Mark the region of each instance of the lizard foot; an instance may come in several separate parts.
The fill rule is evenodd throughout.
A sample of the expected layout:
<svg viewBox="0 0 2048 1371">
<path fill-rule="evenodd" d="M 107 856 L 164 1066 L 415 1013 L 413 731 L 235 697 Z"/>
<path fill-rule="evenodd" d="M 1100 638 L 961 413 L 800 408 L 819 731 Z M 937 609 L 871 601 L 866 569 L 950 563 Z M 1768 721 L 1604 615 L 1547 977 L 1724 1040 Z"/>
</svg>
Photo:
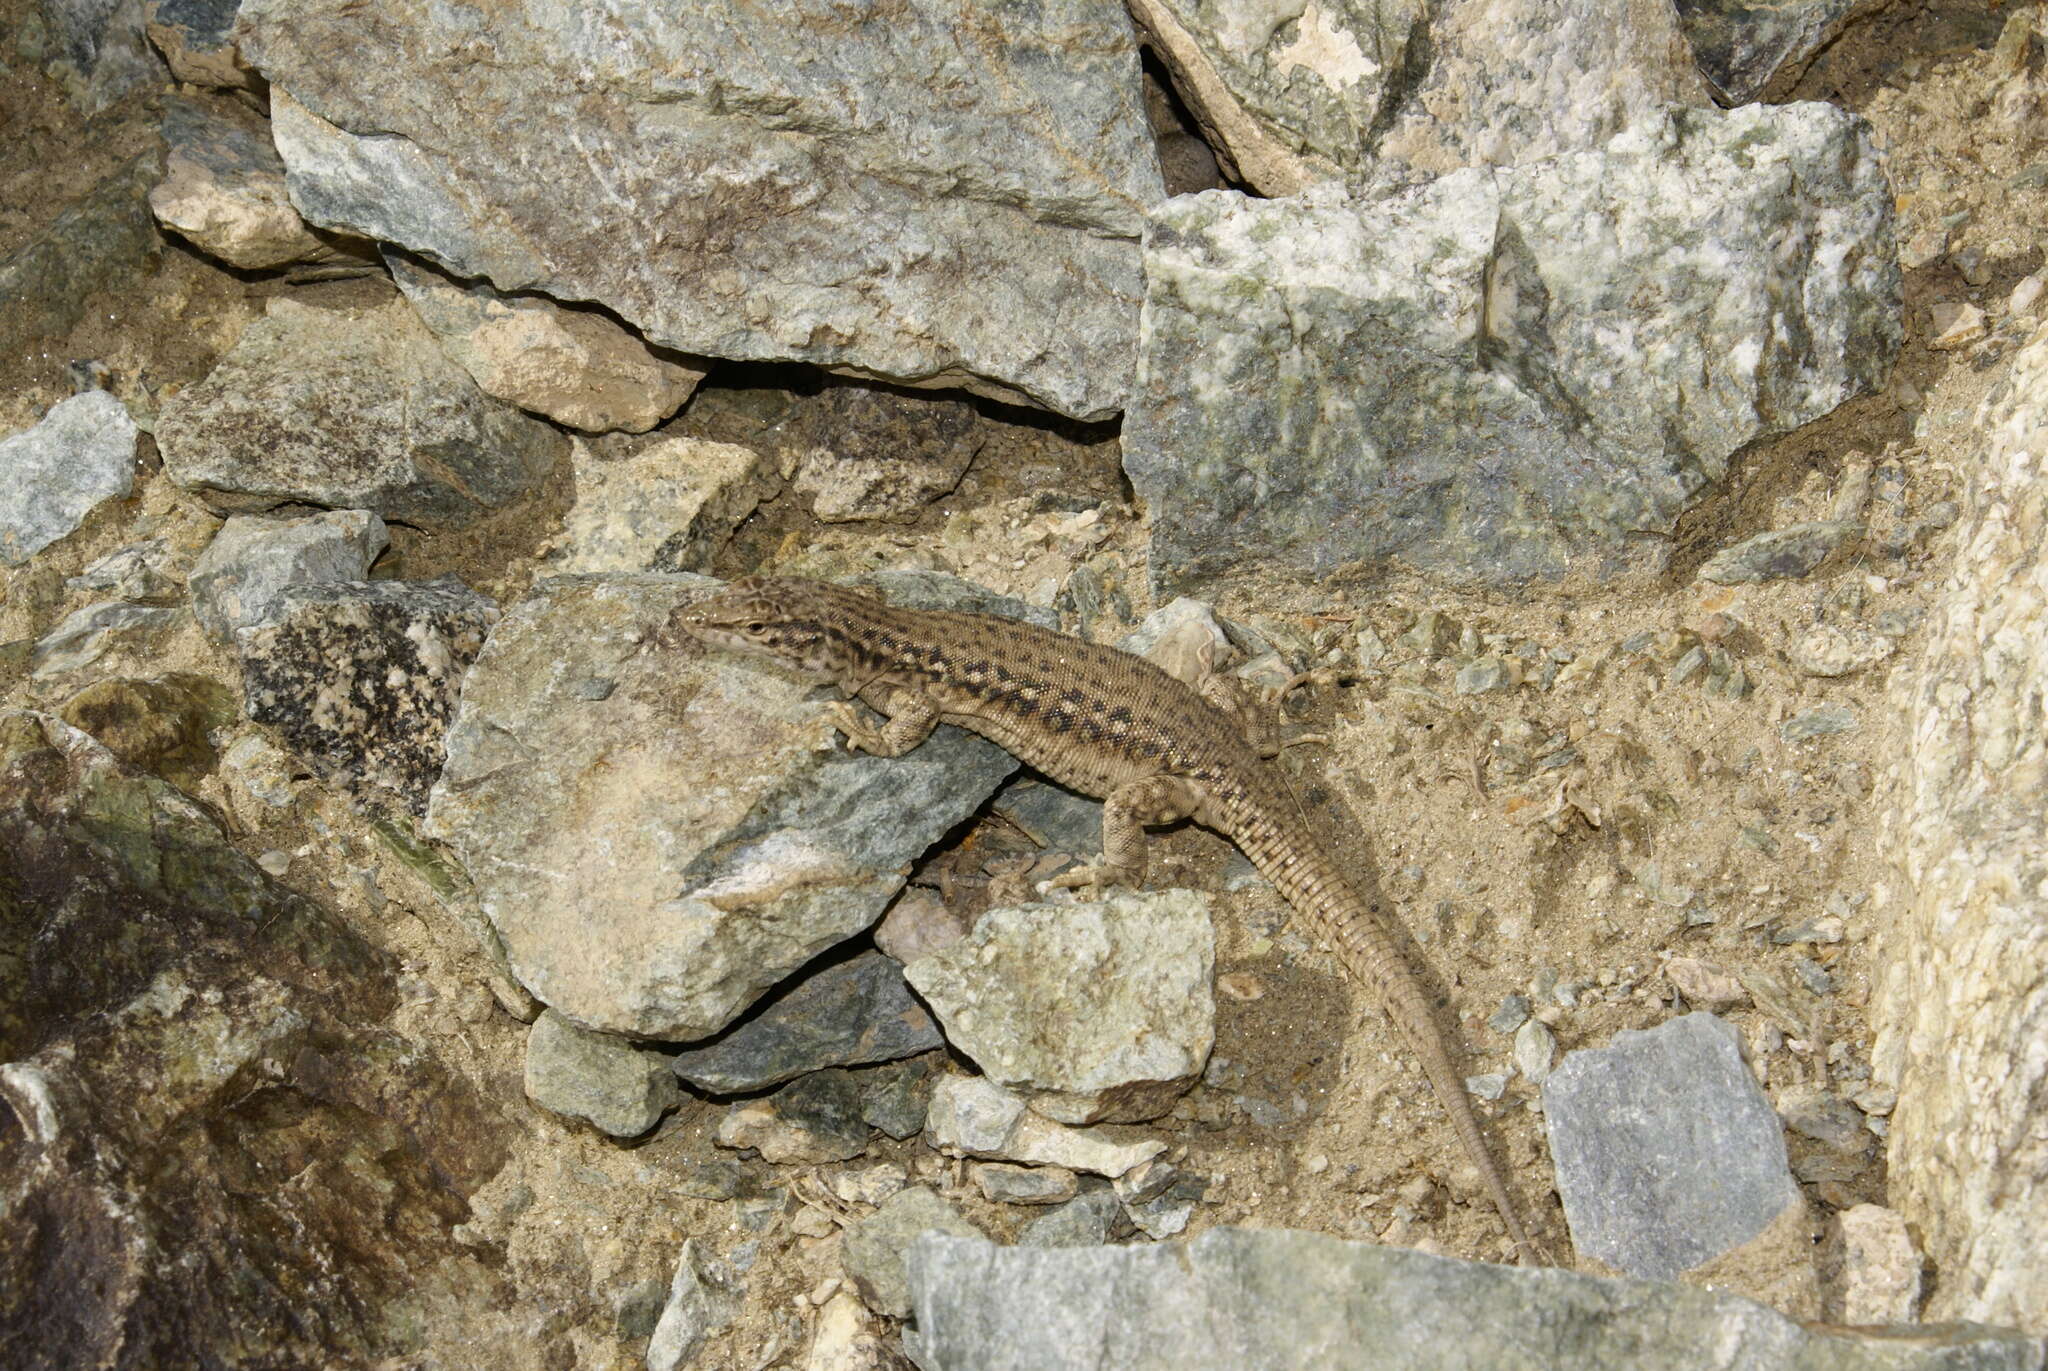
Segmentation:
<svg viewBox="0 0 2048 1371">
<path fill-rule="evenodd" d="M 880 731 L 873 728 L 864 720 L 854 704 L 843 700 L 834 700 L 824 705 L 824 715 L 831 727 L 844 735 L 844 744 L 847 750 L 877 753 L 885 746 Z"/>
<path fill-rule="evenodd" d="M 1120 886 L 1137 889 L 1142 887 L 1143 870 L 1113 864 L 1104 860 L 1099 862 L 1076 867 L 1060 874 L 1047 883 L 1051 888 L 1079 889 L 1098 899 L 1109 887 Z"/>
</svg>

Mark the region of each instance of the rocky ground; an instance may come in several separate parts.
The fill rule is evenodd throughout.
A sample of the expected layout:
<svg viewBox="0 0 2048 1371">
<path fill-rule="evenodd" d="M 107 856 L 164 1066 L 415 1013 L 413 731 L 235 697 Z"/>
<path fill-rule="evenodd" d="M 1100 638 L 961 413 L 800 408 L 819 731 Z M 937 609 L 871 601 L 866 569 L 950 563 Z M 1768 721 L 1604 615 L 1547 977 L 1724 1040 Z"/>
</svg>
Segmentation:
<svg viewBox="0 0 2048 1371">
<path fill-rule="evenodd" d="M 0 1346 L 10 1364 L 838 1368 L 1316 1364 L 1302 1349 L 1371 1341 L 1423 1365 L 1453 1327 L 1464 1364 L 1680 1365 L 1710 1337 L 1773 1364 L 2041 1366 L 2039 1064 L 2024 1053 L 2040 959 L 2040 447 L 2048 149 L 2042 15 L 2020 7 L 1814 4 L 1842 27 L 1773 46 L 1637 3 L 1554 21 L 1515 5 L 1495 72 L 1471 6 L 1432 15 L 1434 65 L 1380 86 L 1337 10 L 1225 42 L 1166 2 L 1117 8 L 1077 4 L 1051 94 L 976 64 L 1007 43 L 930 4 L 896 34 L 915 69 L 930 34 L 974 33 L 943 109 L 898 126 L 772 62 L 730 70 L 683 196 L 606 143 L 552 168 L 510 115 L 440 121 L 434 82 L 597 139 L 609 97 L 676 84 L 633 110 L 702 112 L 671 32 L 598 41 L 575 100 L 548 83 L 545 34 L 503 38 L 500 90 L 410 11 L 363 28 L 362 92 L 325 70 L 348 5 L 138 6 L 9 3 L 0 76 L 0 888 Z M 1511 1186 L 1571 1285 L 1411 1255 L 1510 1261 L 1500 1220 L 1391 1026 L 1265 881 L 1220 838 L 1186 826 L 1155 836 L 1150 891 L 1079 901 L 1042 884 L 1099 846 L 1099 806 L 1034 781 L 994 747 L 946 732 L 899 762 L 837 753 L 804 682 L 702 650 L 668 619 L 716 581 L 761 571 L 859 580 L 906 604 L 994 609 L 1144 652 L 1173 670 L 1203 651 L 1269 697 L 1300 806 L 1423 968 Z M 1625 36 L 1568 92 L 1545 83 L 1602 21 Z M 1052 154 L 1017 132 L 1050 109 L 1073 123 Z M 1871 1344 L 1820 1325 L 1921 1325 Z"/>
</svg>

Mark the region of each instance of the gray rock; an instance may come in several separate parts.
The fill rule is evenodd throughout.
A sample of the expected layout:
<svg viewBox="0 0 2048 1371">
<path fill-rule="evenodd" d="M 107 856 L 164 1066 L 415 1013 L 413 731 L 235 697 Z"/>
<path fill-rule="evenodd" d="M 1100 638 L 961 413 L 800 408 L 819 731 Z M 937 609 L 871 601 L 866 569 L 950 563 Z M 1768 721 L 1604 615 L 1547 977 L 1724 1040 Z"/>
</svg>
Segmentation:
<svg viewBox="0 0 2048 1371">
<path fill-rule="evenodd" d="M 1757 534 L 1714 555 L 1698 570 L 1699 578 L 1721 584 L 1741 584 L 1800 578 L 1811 572 L 1836 549 L 1861 538 L 1866 530 L 1862 522 L 1831 520 L 1801 523 Z"/>
<path fill-rule="evenodd" d="M 1880 7 L 1874 0 L 1742 0 L 1675 0 L 1675 7 L 1685 35 L 1695 54 L 1700 71 L 1712 84 L 1723 103 L 1737 105 L 1756 99 L 1780 72 L 1795 71 L 1832 39 L 1854 15 Z"/>
<path fill-rule="evenodd" d="M 806 361 L 864 376 L 975 388 L 1086 418 L 1108 418 L 1127 392 L 1141 278 L 1135 243 L 1144 209 L 1163 193 L 1141 106 L 1136 42 L 1122 8 L 1110 0 L 1076 0 L 1005 12 L 1000 23 L 960 0 L 913 0 L 876 25 L 851 24 L 825 0 L 794 0 L 757 11 L 679 9 L 617 29 L 564 9 L 496 32 L 488 66 L 449 57 L 470 37 L 466 20 L 419 0 L 385 6 L 367 33 L 343 0 L 248 0 L 240 29 L 245 51 L 273 82 L 273 121 L 295 200 L 313 221 L 393 242 L 494 287 L 604 305 L 659 344 L 703 356 Z"/>
<path fill-rule="evenodd" d="M 1540 1020 L 1532 1018 L 1520 1025 L 1514 1036 L 1513 1055 L 1517 1068 L 1525 1078 L 1535 1085 L 1542 1085 L 1551 1073 L 1556 1049 L 1556 1039 L 1549 1027 Z"/>
<path fill-rule="evenodd" d="M 1120 891 L 1101 901 L 989 909 L 967 937 L 906 967 L 905 974 L 939 1019 L 950 1043 L 974 1060 L 990 1079 L 1023 1093 L 1042 1115 L 1069 1124 L 1156 1118 L 1199 1079 L 1214 1039 L 1213 965 L 1214 937 L 1207 897 L 1188 890 L 1147 892 Z"/>
<path fill-rule="evenodd" d="M 1795 1085 L 1779 1091 L 1776 1108 L 1785 1125 L 1800 1136 L 1826 1145 L 1839 1151 L 1860 1153 L 1868 1150 L 1873 1138 L 1865 1126 L 1865 1116 L 1856 1106 L 1824 1087 L 1811 1085 Z"/>
<path fill-rule="evenodd" d="M 143 5 L 136 0 L 41 0 L 37 6 L 53 50 L 45 70 L 60 82 L 73 106 L 82 113 L 97 116 L 130 94 L 164 85 L 164 71 L 144 36 Z"/>
<path fill-rule="evenodd" d="M 1090 1247 L 1105 1243 L 1122 1208 L 1113 1190 L 1102 1188 L 1085 1191 L 1066 1203 L 1025 1225 L 1017 1237 L 1018 1246 L 1050 1248 Z"/>
<path fill-rule="evenodd" d="M 447 841 L 463 863 L 520 979 L 541 999 L 582 1022 L 637 1038 L 696 1041 L 720 1030 L 814 956 L 873 923 L 903 882 L 902 869 L 981 802 L 1016 763 L 996 746 L 949 727 L 901 759 L 882 759 L 833 748 L 809 682 L 769 662 L 712 652 L 668 625 L 674 611 L 717 586 L 703 578 L 650 576 L 545 579 L 499 623 L 468 682 L 428 817 L 428 832 Z M 957 606 L 989 606 L 953 580 L 903 583 L 951 597 Z"/>
<path fill-rule="evenodd" d="M 1027 775 L 1014 779 L 999 791 L 993 802 L 994 811 L 1049 850 L 1087 857 L 1100 851 L 1102 843 L 1102 802 Z"/>
<path fill-rule="evenodd" d="M 1858 727 L 1858 718 L 1854 711 L 1845 705 L 1829 702 L 1810 707 L 1785 720 L 1779 727 L 1780 737 L 1788 742 L 1798 742 L 1852 731 Z"/>
<path fill-rule="evenodd" d="M 976 410 L 965 400 L 910 396 L 871 386 L 840 384 L 825 387 L 817 396 L 799 404 L 779 429 L 795 471 L 792 488 L 811 499 L 813 516 L 825 523 L 874 519 L 915 520 L 927 505 L 954 490 L 983 444 Z"/>
<path fill-rule="evenodd" d="M 983 1196 L 990 1202 L 1025 1205 L 1049 1205 L 1063 1203 L 1076 1197 L 1078 1190 L 1078 1178 L 1073 1172 L 1061 1167 L 1030 1167 L 999 1163 L 978 1163 L 970 1168 L 971 1177 Z"/>
<path fill-rule="evenodd" d="M 1511 994 L 1504 998 L 1499 1009 L 1488 1019 L 1488 1026 L 1496 1032 L 1506 1034 L 1516 1032 L 1530 1017 L 1531 1005 L 1527 995 Z"/>
<path fill-rule="evenodd" d="M 469 670 L 499 614 L 495 603 L 450 577 L 431 582 L 351 582 L 286 586 L 279 594 L 273 622 L 241 630 L 235 637 L 243 671 L 245 710 L 253 721 L 274 726 L 285 745 L 322 776 L 368 806 L 422 814 L 444 758 L 443 741 Z"/>
<path fill-rule="evenodd" d="M 557 575 L 605 572 L 707 572 L 738 526 L 782 486 L 768 455 L 748 447 L 681 436 L 572 443 L 575 502 L 564 517 L 561 534 L 546 552 L 546 566 Z"/>
<path fill-rule="evenodd" d="M 0 440 L 0 561 L 16 566 L 76 529 L 93 509 L 107 500 L 128 495 L 133 485 L 138 428 L 120 401 L 107 391 L 91 390 L 58 402 L 36 426 Z"/>
<path fill-rule="evenodd" d="M 675 1076 L 711 1093 L 735 1093 L 765 1088 L 826 1067 L 860 1065 L 912 1056 L 944 1045 L 937 1027 L 908 989 L 900 964 L 878 952 L 868 952 L 818 971 L 762 1004 L 753 1015 L 712 1043 L 683 1051 L 671 1063 Z"/>
<path fill-rule="evenodd" d="M 74 673 L 96 664 L 110 651 L 123 651 L 132 655 L 145 653 L 191 621 L 184 610 L 157 608 L 120 601 L 94 603 L 72 613 L 34 645 L 29 660 L 31 675 L 38 679 L 53 679 Z"/>
<path fill-rule="evenodd" d="M 858 1073 L 862 1091 L 862 1118 L 873 1127 L 899 1142 L 921 1132 L 926 1125 L 933 1086 L 944 1059 L 935 1053 Z"/>
<path fill-rule="evenodd" d="M 335 250 L 310 230 L 291 203 L 286 188 L 284 167 L 271 141 L 267 121 L 230 100 L 206 104 L 176 96 L 165 103 L 162 130 L 168 148 L 164 179 L 149 192 L 149 206 L 159 222 L 206 253 L 245 270 L 271 270 L 297 262 L 333 258 Z"/>
<path fill-rule="evenodd" d="M 266 317 L 250 325 L 212 373 L 164 403 L 156 434 L 168 472 L 177 483 L 200 491 L 225 511 L 257 512 L 287 501 L 372 510 L 387 519 L 435 530 L 460 527 L 527 494 L 567 452 L 567 440 L 554 429 L 488 397 L 446 356 L 404 302 L 358 310 L 317 310 L 286 299 L 272 299 Z"/>
<path fill-rule="evenodd" d="M 52 222 L 0 261 L 0 348 L 12 355 L 35 342 L 61 338 L 81 320 L 89 297 L 133 282 L 161 250 L 161 241 L 146 197 L 163 173 L 161 150 L 140 155 L 101 180 L 94 189 L 56 215 Z"/>
<path fill-rule="evenodd" d="M 744 1282 L 699 1239 L 685 1239 L 679 1254 L 677 1268 L 647 1351 L 648 1371 L 686 1371 L 697 1364 L 696 1356 L 710 1336 L 730 1324 L 738 1316 L 744 1297 Z"/>
<path fill-rule="evenodd" d="M 956 1237 L 982 1240 L 981 1231 L 934 1191 L 922 1186 L 906 1188 L 888 1199 L 873 1214 L 846 1228 L 841 1251 L 842 1266 L 864 1302 L 875 1312 L 902 1318 L 910 1313 L 909 1287 L 904 1265 L 905 1252 L 923 1233 L 934 1232 Z"/>
<path fill-rule="evenodd" d="M 553 1112 L 586 1120 L 604 1133 L 621 1138 L 637 1137 L 652 1129 L 666 1111 L 683 1098 L 659 1053 L 644 1051 L 617 1037 L 582 1029 L 553 1011 L 544 1011 L 529 1030 L 524 1067 L 525 1093 L 534 1103 Z"/>
<path fill-rule="evenodd" d="M 1579 1371 L 1694 1371 L 1708 1347 L 1723 1364 L 1766 1371 L 2036 1371 L 2044 1356 L 2040 1340 L 1972 1325 L 1861 1331 L 1806 1326 L 1740 1296 L 1682 1286 L 1474 1263 L 1305 1232 L 1215 1228 L 1185 1243 L 1059 1249 L 932 1234 L 912 1244 L 906 1261 L 916 1330 L 905 1343 L 924 1371 L 1273 1371 L 1370 1364 L 1377 1371 L 1444 1371 L 1475 1367 L 1575 1368 Z"/>
<path fill-rule="evenodd" d="M 1790 1174 L 1780 1121 L 1739 1053 L 1737 1030 L 1714 1015 L 1695 1011 L 1646 1032 L 1621 1030 L 1610 1047 L 1570 1052 L 1543 1086 L 1544 1113 L 1565 1214 L 1578 1249 L 1632 1275 L 1665 1280 L 1752 1239 L 1801 1196 Z"/>
<path fill-rule="evenodd" d="M 1152 511 L 1152 576 L 1162 593 L 1215 578 L 1256 548 L 1262 563 L 1319 576 L 1390 558 L 1461 577 L 1500 580 L 1557 573 L 1577 555 L 1624 566 L 1643 529 L 1667 529 L 1745 444 L 1815 418 L 1883 381 L 1902 330 L 1889 190 L 1863 124 L 1831 106 L 1794 106 L 1647 116 L 1595 151 L 1505 170 L 1458 170 L 1420 187 L 1381 193 L 1322 186 L 1285 200 L 1255 201 L 1228 191 L 1181 197 L 1159 206 L 1148 227 L 1140 383 L 1122 431 L 1125 469 Z M 1785 299 L 1802 301 L 1799 329 L 1781 328 Z M 1779 250 L 1790 235 L 1815 247 L 1793 259 Z M 1678 373 L 1699 378 L 1681 391 L 1664 382 Z"/>
<path fill-rule="evenodd" d="M 813 1165 L 848 1160 L 866 1151 L 871 1130 L 863 1118 L 860 1089 L 855 1076 L 835 1068 L 805 1076 L 769 1096 L 732 1106 L 715 1134 L 718 1145 L 738 1149 L 752 1148 L 770 1163 Z"/>
<path fill-rule="evenodd" d="M 284 605 L 283 591 L 291 585 L 362 581 L 389 541 L 383 521 L 364 510 L 341 510 L 301 519 L 237 516 L 226 520 L 193 566 L 188 579 L 193 610 L 201 626 L 217 643 L 231 643 L 237 630 L 274 622 Z"/>
<path fill-rule="evenodd" d="M 1706 103 L 1669 8 L 1623 0 L 1595 0 L 1563 7 L 1532 0 L 1452 0 L 1437 4 L 1343 0 L 1279 9 L 1207 0 L 1137 0 L 1132 11 L 1176 76 L 1176 86 L 1235 175 L 1269 196 L 1291 195 L 1322 179 L 1355 180 L 1403 163 L 1426 173 L 1461 165 L 1526 161 L 1597 146 L 1628 120 L 1665 103 Z"/>
<path fill-rule="evenodd" d="M 409 257 L 387 252 L 384 259 L 397 285 L 451 357 L 463 367 L 487 395 L 585 431 L 646 431 L 671 416 L 688 400 L 705 371 L 651 352 L 644 342 L 605 313 L 589 308 L 571 309 L 535 294 L 504 294 L 481 282 L 459 282 Z"/>
<path fill-rule="evenodd" d="M 1788 648 L 1787 657 L 1796 668 L 1808 675 L 1824 678 L 1836 678 L 1849 675 L 1885 660 L 1896 651 L 1897 644 L 1892 637 L 1860 626 L 1823 623 L 1813 626 L 1798 637 Z"/>
</svg>

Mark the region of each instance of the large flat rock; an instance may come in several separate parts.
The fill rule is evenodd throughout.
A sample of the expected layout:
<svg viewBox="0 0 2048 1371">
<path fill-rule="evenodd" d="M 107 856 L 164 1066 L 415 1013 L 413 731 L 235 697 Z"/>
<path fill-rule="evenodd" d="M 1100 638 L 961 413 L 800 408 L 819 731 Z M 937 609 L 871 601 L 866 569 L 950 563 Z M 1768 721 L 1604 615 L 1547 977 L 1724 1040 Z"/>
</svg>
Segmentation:
<svg viewBox="0 0 2048 1371">
<path fill-rule="evenodd" d="M 1770 1371 L 2037 1371 L 2044 1355 L 2039 1340 L 1967 1324 L 1864 1331 L 1804 1326 L 1742 1297 L 1686 1287 L 1475 1263 L 1296 1231 L 1216 1228 L 1186 1243 L 1079 1247 L 1000 1247 L 983 1239 L 928 1233 L 910 1245 L 907 1263 L 915 1329 L 906 1335 L 924 1371 L 1305 1371 L 1311 1368 L 1370 1367 L 1374 1371 L 1465 1371 L 1469 1368 L 1514 1368 L 1519 1371 L 1695 1371 L 1704 1365 Z"/>
<path fill-rule="evenodd" d="M 898 760 L 851 754 L 835 746 L 810 682 L 767 661 L 714 653 L 667 625 L 674 611 L 719 586 L 704 577 L 648 574 L 546 579 L 500 621 L 469 676 L 428 815 L 429 831 L 450 843 L 468 870 L 519 978 L 544 1002 L 581 1024 L 645 1039 L 696 1040 L 718 1031 L 813 956 L 873 923 L 902 884 L 905 866 L 978 805 L 1016 765 L 995 745 L 949 727 Z M 952 607 L 989 608 L 962 589 L 953 582 Z"/>
<path fill-rule="evenodd" d="M 381 6 L 368 24 L 352 0 L 253 0 L 242 7 L 242 49 L 273 83 L 273 124 L 294 200 L 311 220 L 403 245 L 469 280 L 606 306 L 658 344 L 713 357 L 807 361 L 872 377 L 973 388 L 1091 419 L 1119 410 L 1128 387 L 1141 279 L 1137 247 L 1143 212 L 1163 191 L 1141 108 L 1136 38 L 1115 0 L 1061 0 L 993 9 L 967 0 L 911 0 L 882 14 L 811 0 L 745 6 L 615 10 L 526 5 L 492 23 L 487 50 L 470 13 L 416 0 Z"/>
</svg>

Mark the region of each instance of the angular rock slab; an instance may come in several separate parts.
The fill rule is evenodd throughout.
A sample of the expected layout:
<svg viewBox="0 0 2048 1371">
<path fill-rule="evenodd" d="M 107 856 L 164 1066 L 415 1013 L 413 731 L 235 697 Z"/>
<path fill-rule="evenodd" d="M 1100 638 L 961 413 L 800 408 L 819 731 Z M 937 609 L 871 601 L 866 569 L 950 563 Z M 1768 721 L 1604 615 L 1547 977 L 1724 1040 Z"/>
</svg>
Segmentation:
<svg viewBox="0 0 2048 1371">
<path fill-rule="evenodd" d="M 124 405 L 109 392 L 94 389 L 59 402 L 33 427 L 0 440 L 0 562 L 17 566 L 76 529 L 93 509 L 106 500 L 128 495 L 133 483 L 138 429 Z"/>
<path fill-rule="evenodd" d="M 1702 71 L 1725 104 L 1741 104 L 1757 98 L 1781 71 L 1797 68 L 1834 38 L 1853 16 L 1882 7 L 1878 0 L 1721 0 L 1674 0 L 1673 6 Z"/>
<path fill-rule="evenodd" d="M 1025 1095 L 1039 1113 L 1068 1124 L 1155 1119 L 1200 1078 L 1214 1040 L 1213 960 L 1214 936 L 1207 897 L 1189 890 L 1115 893 L 1106 900 L 1062 905 L 1038 904 L 988 910 L 967 937 L 906 967 L 906 977 L 937 1014 L 950 1043 L 973 1059 L 990 1078 Z"/>
<path fill-rule="evenodd" d="M 672 415 L 691 395 L 705 371 L 654 355 L 638 337 L 601 312 L 569 309 L 539 296 L 506 296 L 481 283 L 461 283 L 399 254 L 386 253 L 385 262 L 400 289 L 444 347 L 487 394 L 580 430 L 644 432 Z"/>
<path fill-rule="evenodd" d="M 468 374 L 448 358 L 408 305 L 399 301 L 367 310 L 320 310 L 277 298 L 208 376 L 165 403 L 155 433 L 171 478 L 231 512 L 258 512 L 288 502 L 370 510 L 389 520 L 435 530 L 461 527 L 531 491 L 567 452 L 568 440 L 551 427 L 483 394 Z"/>
<path fill-rule="evenodd" d="M 1706 1363 L 1755 1371 L 2037 1371 L 2044 1355 L 2039 1340 L 1968 1324 L 1857 1332 L 1807 1327 L 1739 1296 L 1680 1286 L 1475 1263 L 1303 1232 L 1224 1227 L 1185 1242 L 1097 1247 L 1001 1247 L 982 1239 L 928 1233 L 910 1245 L 906 1261 L 916 1329 L 905 1338 L 924 1371 L 1269 1371 L 1358 1366 L 1380 1371 L 1459 1371 L 1480 1367 L 1586 1371 L 1694 1371 Z"/>
<path fill-rule="evenodd" d="M 872 924 L 903 882 L 903 868 L 976 807 L 1016 765 L 1000 748 L 949 727 L 898 760 L 847 754 L 831 744 L 809 683 L 767 661 L 711 652 L 667 624 L 675 611 L 719 586 L 697 576 L 622 575 L 544 580 L 501 621 L 470 677 L 449 740 L 449 759 L 428 811 L 428 832 L 450 843 L 462 861 L 521 981 L 540 999 L 579 1023 L 644 1039 L 693 1040 L 715 1033 L 816 954 Z M 982 604 L 954 589 L 956 608 Z"/>
<path fill-rule="evenodd" d="M 970 0 L 910 0 L 877 22 L 819 0 L 597 16 L 535 5 L 490 33 L 491 61 L 478 63 L 471 17 L 419 0 L 380 7 L 377 25 L 363 26 L 350 0 L 252 0 L 242 8 L 243 50 L 273 82 L 273 119 L 295 202 L 314 222 L 401 244 L 469 280 L 607 306 L 656 343 L 701 356 L 810 362 L 873 377 L 974 388 L 1085 418 L 1109 418 L 1127 392 L 1141 275 L 1135 246 L 1144 210 L 1163 193 L 1141 109 L 1137 49 L 1127 16 L 1113 0 L 1065 0 L 992 12 Z"/>
<path fill-rule="evenodd" d="M 610 1035 L 582 1030 L 550 1010 L 542 1013 L 529 1031 L 524 1068 L 525 1093 L 532 1102 L 555 1113 L 585 1120 L 607 1135 L 624 1138 L 638 1137 L 653 1128 L 665 1110 L 680 1102 L 681 1094 L 661 1057 Z"/>
<path fill-rule="evenodd" d="M 1457 171 L 1420 187 L 1374 197 L 1326 185 L 1288 200 L 1254 201 L 1228 191 L 1180 197 L 1159 207 L 1149 232 L 1140 378 L 1123 433 L 1125 467 L 1153 513 L 1152 572 L 1162 592 L 1211 580 L 1249 553 L 1302 574 L 1325 575 L 1392 558 L 1456 577 L 1498 582 L 1558 573 L 1576 555 L 1615 565 L 1641 530 L 1665 530 L 1745 443 L 1803 424 L 1882 382 L 1901 333 L 1890 193 L 1863 124 L 1833 107 L 1812 104 L 1726 112 L 1672 111 L 1632 126 L 1604 149 L 1514 169 Z"/>
<path fill-rule="evenodd" d="M 1577 1248 L 1631 1275 L 1665 1280 L 1751 1240 L 1802 1197 L 1790 1171 L 1780 1119 L 1740 1055 L 1736 1029 L 1710 1013 L 1694 1012 L 1647 1031 L 1621 1030 L 1610 1047 L 1572 1051 L 1543 1085 L 1545 1117 L 1566 1218 Z"/>
<path fill-rule="evenodd" d="M 194 614 L 207 634 L 217 642 L 231 642 L 237 630 L 273 622 L 284 606 L 283 591 L 291 585 L 365 580 L 372 563 L 389 544 L 388 532 L 378 516 L 362 510 L 337 510 L 302 519 L 278 519 L 241 515 L 227 519 L 193 565 L 188 580 Z"/>
<path fill-rule="evenodd" d="M 704 1091 L 723 1094 L 763 1089 L 820 1069 L 895 1060 L 943 1046 L 942 1036 L 930 1016 L 911 994 L 901 965 L 879 952 L 868 952 L 811 974 L 768 1003 L 761 1011 L 714 1042 L 686 1050 L 670 1062 L 675 1075 Z"/>
<path fill-rule="evenodd" d="M 1252 0 L 1132 0 L 1133 16 L 1153 41 L 1206 135 L 1241 180 L 1269 196 L 1292 195 L 1321 180 L 1362 180 L 1390 159 L 1433 174 L 1459 166 L 1537 160 L 1569 149 L 1596 148 L 1629 118 L 1661 103 L 1705 103 L 1704 91 L 1668 7 L 1649 0 L 1581 0 L 1565 7 L 1540 0 L 1394 0 L 1296 0 L 1284 5 Z"/>
<path fill-rule="evenodd" d="M 175 97 L 166 102 L 162 127 L 167 149 L 164 180 L 149 193 L 149 204 L 159 223 L 207 253 L 239 268 L 264 271 L 333 254 L 328 245 L 311 231 L 289 201 L 284 166 L 271 141 L 267 120 L 226 101 L 217 106 Z"/>
<path fill-rule="evenodd" d="M 346 582 L 288 586 L 281 592 L 271 621 L 237 633 L 248 718 L 277 728 L 286 745 L 321 775 L 372 807 L 421 815 L 443 760 L 443 740 L 468 671 L 498 615 L 496 603 L 450 577 L 431 582 Z"/>
</svg>

